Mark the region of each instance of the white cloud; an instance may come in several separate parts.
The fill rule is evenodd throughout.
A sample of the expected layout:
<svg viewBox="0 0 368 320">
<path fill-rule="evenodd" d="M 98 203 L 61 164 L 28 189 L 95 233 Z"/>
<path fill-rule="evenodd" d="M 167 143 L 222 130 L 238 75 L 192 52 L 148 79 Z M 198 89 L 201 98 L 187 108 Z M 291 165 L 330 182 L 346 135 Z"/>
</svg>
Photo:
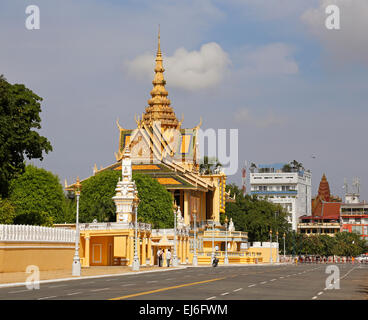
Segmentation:
<svg viewBox="0 0 368 320">
<path fill-rule="evenodd" d="M 227 69 L 231 62 L 226 52 L 215 42 L 203 44 L 199 51 L 188 51 L 184 48 L 180 48 L 175 51 L 173 56 L 164 57 L 165 77 L 170 86 L 182 88 L 188 90 L 196 90 L 215 86 L 220 83 L 227 71 Z M 155 61 L 154 55 L 147 53 L 138 56 L 132 60 L 125 61 L 125 65 L 129 73 L 138 77 L 147 76 L 153 77 L 153 72 Z"/>
<path fill-rule="evenodd" d="M 260 128 L 268 128 L 274 126 L 279 126 L 284 124 L 287 120 L 288 119 L 276 116 L 270 111 L 268 113 L 261 116 L 256 116 L 252 114 L 248 108 L 244 108 L 237 110 L 234 114 L 234 121 L 237 123 L 249 126 L 254 126 Z"/>
<path fill-rule="evenodd" d="M 238 56 L 239 62 L 241 66 L 241 71 L 245 73 L 249 76 L 278 75 L 290 75 L 297 74 L 299 70 L 298 65 L 292 55 L 294 50 L 286 44 L 282 43 L 272 43 L 267 45 L 255 48 L 253 47 L 248 47 L 242 50 Z"/>
<path fill-rule="evenodd" d="M 328 53 L 328 57 L 339 63 L 352 62 L 362 62 L 368 65 L 368 38 L 366 34 L 368 27 L 368 0 L 319 0 L 319 7 L 306 10 L 300 19 L 308 26 L 311 33 L 318 38 L 322 45 Z M 325 20 L 329 15 L 325 13 L 326 7 L 331 4 L 337 5 L 340 10 L 340 30 L 328 30 L 325 26 Z"/>
</svg>

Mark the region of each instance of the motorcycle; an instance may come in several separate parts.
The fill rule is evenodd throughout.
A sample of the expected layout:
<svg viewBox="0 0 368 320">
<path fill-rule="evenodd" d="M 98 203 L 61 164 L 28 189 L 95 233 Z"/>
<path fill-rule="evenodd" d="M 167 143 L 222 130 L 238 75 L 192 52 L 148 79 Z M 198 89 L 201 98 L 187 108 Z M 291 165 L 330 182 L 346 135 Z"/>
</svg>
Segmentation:
<svg viewBox="0 0 368 320">
<path fill-rule="evenodd" d="M 212 262 L 212 266 L 215 267 L 217 267 L 219 260 L 219 258 L 218 260 L 215 256 Z"/>
</svg>

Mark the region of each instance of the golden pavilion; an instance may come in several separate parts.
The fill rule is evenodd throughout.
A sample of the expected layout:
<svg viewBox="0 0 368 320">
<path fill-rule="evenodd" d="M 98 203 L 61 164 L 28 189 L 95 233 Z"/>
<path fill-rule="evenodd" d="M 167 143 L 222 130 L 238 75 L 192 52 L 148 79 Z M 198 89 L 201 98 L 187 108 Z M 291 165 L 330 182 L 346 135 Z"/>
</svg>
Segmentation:
<svg viewBox="0 0 368 320">
<path fill-rule="evenodd" d="M 199 160 L 199 129 L 202 123 L 201 119 L 196 127 L 187 129 L 182 127 L 183 119 L 178 120 L 172 107 L 165 85 L 163 62 L 159 32 L 158 39 L 158 47 L 155 62 L 153 85 L 145 112 L 139 117 L 135 117 L 137 127 L 133 129 L 125 129 L 117 122 L 119 133 L 119 147 L 114 164 L 98 170 L 95 164 L 93 175 L 105 170 L 122 170 L 122 181 L 119 181 L 114 199 L 117 210 L 116 222 L 104 223 L 95 222 L 80 224 L 80 253 L 83 268 L 93 265 L 132 265 L 134 251 L 134 210 L 127 210 L 123 208 L 131 206 L 132 197 L 127 196 L 132 189 L 131 172 L 145 173 L 155 179 L 171 193 L 179 209 L 177 215 L 177 255 L 180 264 L 191 263 L 194 255 L 193 212 L 196 217 L 197 235 L 198 263 L 209 263 L 214 246 L 222 264 L 224 258 L 225 242 L 228 242 L 229 261 L 241 263 L 261 262 L 265 257 L 261 246 L 257 249 L 249 247 L 247 233 L 233 230 L 225 233 L 224 228 L 220 223 L 220 214 L 225 212 L 225 203 L 232 200 L 225 191 L 226 175 L 218 169 L 216 173 L 205 174 L 200 171 Z M 174 229 L 152 229 L 150 224 L 138 223 L 138 253 L 141 266 L 157 264 L 156 254 L 159 248 L 174 251 Z M 74 185 L 66 184 L 66 189 L 73 189 Z"/>
</svg>

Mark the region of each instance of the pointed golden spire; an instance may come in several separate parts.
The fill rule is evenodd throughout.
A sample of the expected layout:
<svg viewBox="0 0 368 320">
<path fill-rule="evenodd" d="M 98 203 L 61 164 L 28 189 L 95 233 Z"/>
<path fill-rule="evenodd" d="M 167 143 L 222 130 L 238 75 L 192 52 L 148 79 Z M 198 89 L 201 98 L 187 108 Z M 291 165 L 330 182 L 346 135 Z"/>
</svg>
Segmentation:
<svg viewBox="0 0 368 320">
<path fill-rule="evenodd" d="M 142 119 L 147 126 L 151 126 L 153 121 L 160 121 L 162 129 L 164 130 L 168 128 L 176 128 L 180 126 L 172 107 L 170 106 L 171 102 L 167 97 L 168 93 L 165 88 L 166 81 L 163 74 L 165 70 L 163 67 L 163 61 L 160 42 L 160 28 L 159 26 L 158 35 L 158 44 L 156 57 L 155 62 L 156 60 L 155 70 L 154 68 L 155 74 L 154 78 L 152 82 L 153 88 L 150 93 L 152 98 L 148 100 L 149 107 L 147 107 Z"/>
</svg>

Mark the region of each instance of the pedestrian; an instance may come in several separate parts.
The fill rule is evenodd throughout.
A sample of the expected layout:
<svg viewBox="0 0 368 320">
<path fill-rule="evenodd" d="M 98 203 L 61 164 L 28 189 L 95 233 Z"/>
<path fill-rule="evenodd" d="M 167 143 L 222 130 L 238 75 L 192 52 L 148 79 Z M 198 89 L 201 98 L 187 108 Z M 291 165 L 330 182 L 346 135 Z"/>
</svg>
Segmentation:
<svg viewBox="0 0 368 320">
<path fill-rule="evenodd" d="M 159 267 L 161 267 L 162 261 L 162 252 L 160 247 L 158 251 L 157 250 L 158 263 Z"/>
<path fill-rule="evenodd" d="M 171 253 L 170 249 L 169 248 L 166 254 L 167 263 L 167 267 L 170 267 Z"/>
</svg>

